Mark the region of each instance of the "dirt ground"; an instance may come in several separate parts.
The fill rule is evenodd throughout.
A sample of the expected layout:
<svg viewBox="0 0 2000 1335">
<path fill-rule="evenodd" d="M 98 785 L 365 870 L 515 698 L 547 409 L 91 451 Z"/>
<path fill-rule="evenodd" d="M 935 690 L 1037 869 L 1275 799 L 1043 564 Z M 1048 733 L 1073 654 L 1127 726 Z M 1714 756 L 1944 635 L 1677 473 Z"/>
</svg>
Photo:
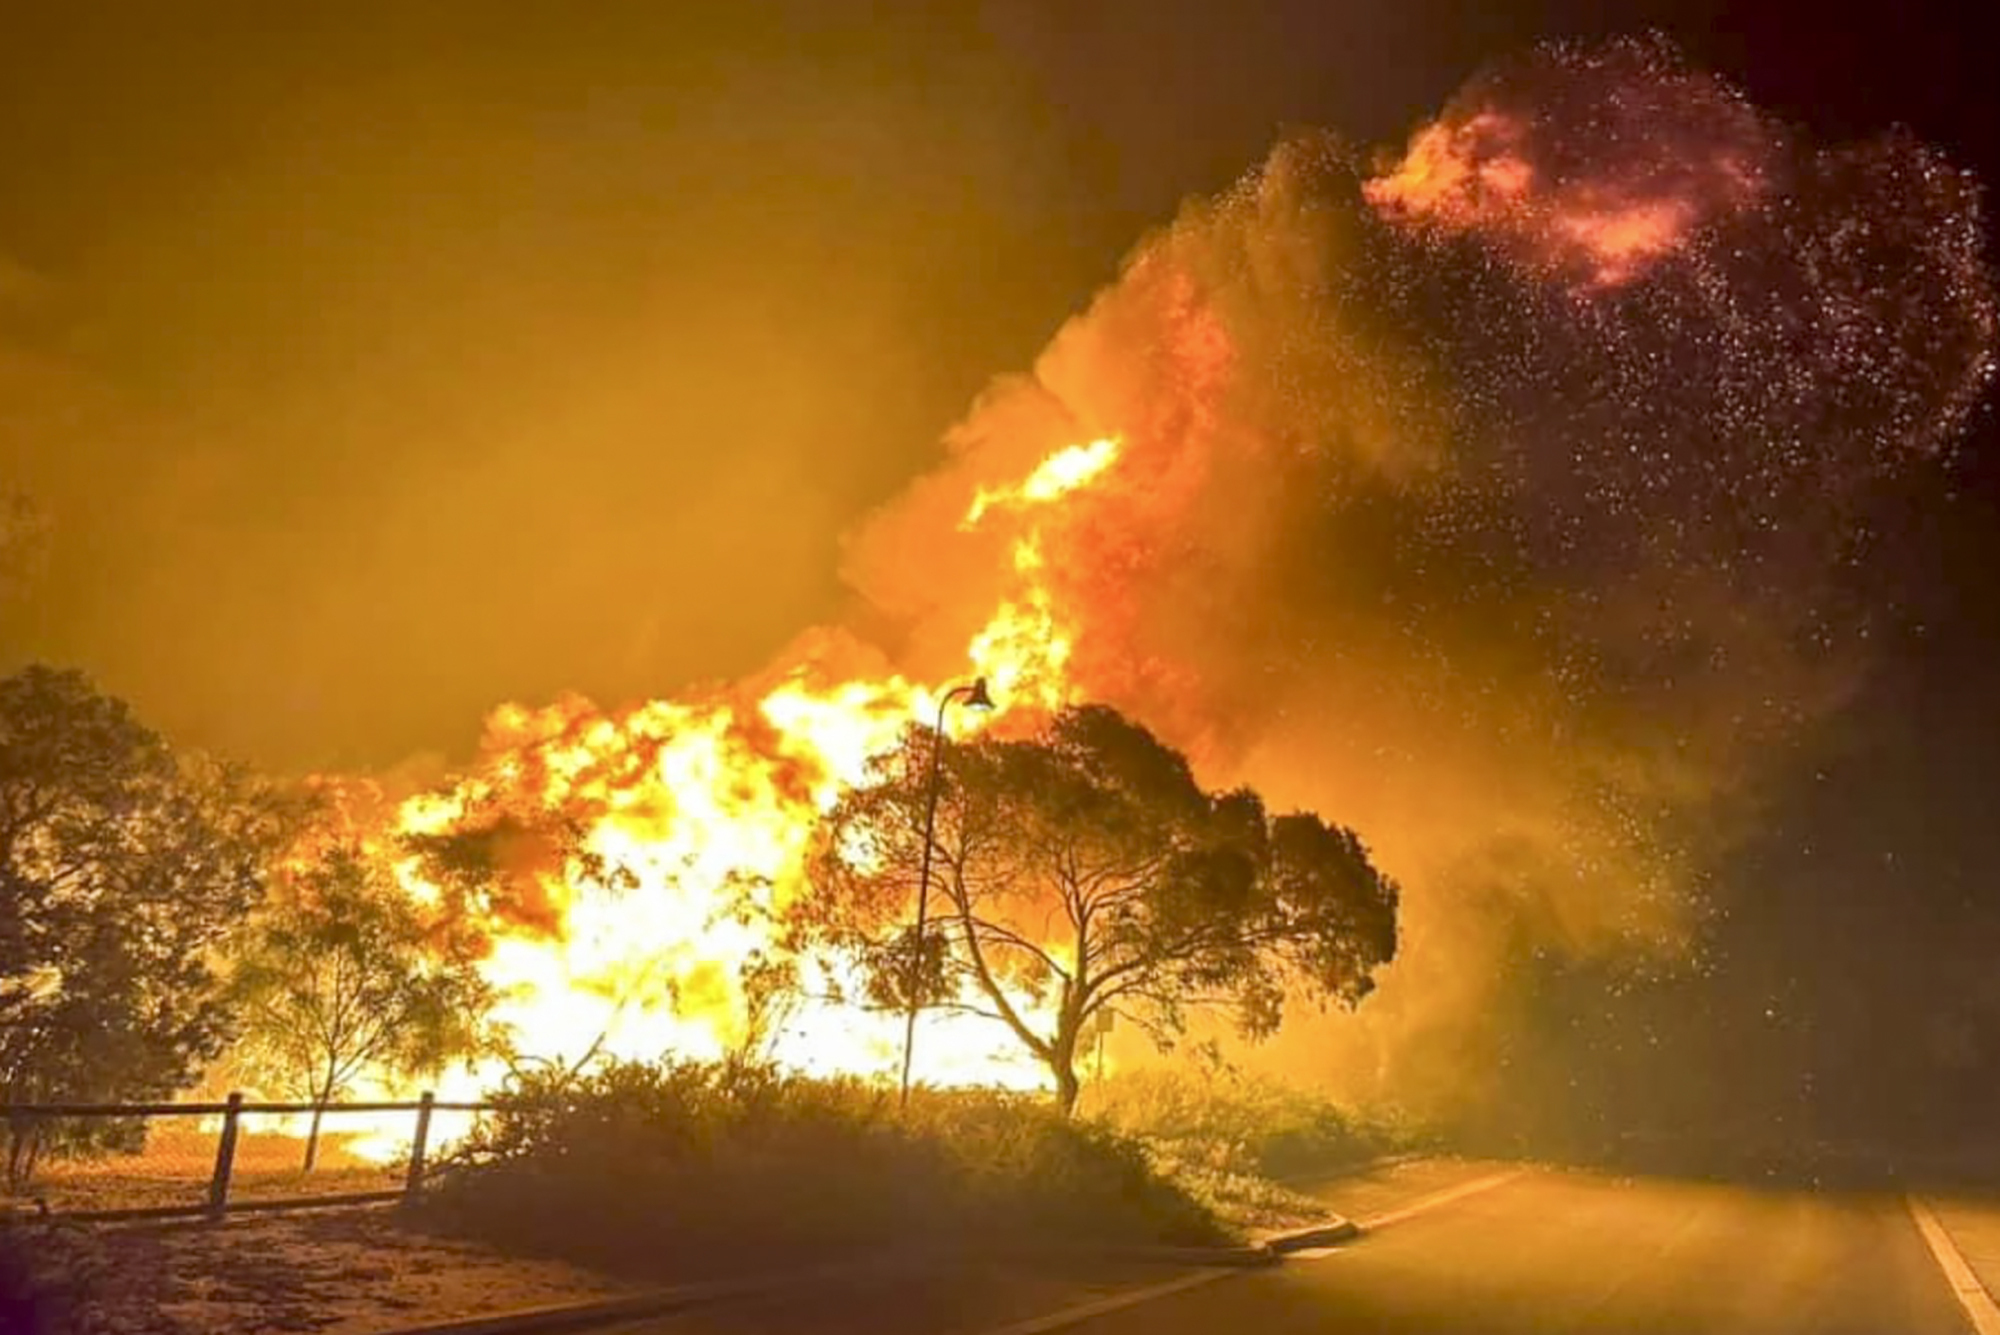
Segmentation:
<svg viewBox="0 0 2000 1335">
<path fill-rule="evenodd" d="M 392 1207 L 370 1207 L 233 1218 L 220 1224 L 82 1225 L 56 1222 L 13 1224 L 0 1237 L 36 1289 L 49 1335 L 188 1335 L 225 1330 L 251 1335 L 284 1332 L 354 1335 L 510 1309 L 615 1295 L 632 1286 L 564 1263 L 512 1258 L 471 1243 L 435 1238 L 403 1227 Z"/>
<path fill-rule="evenodd" d="M 635 1291 L 638 1285 L 560 1261 L 514 1257 L 474 1242 L 418 1231 L 392 1204 L 233 1216 L 218 1225 L 203 1221 L 96 1224 L 21 1216 L 0 1225 L 0 1261 L 10 1257 L 40 1293 L 40 1330 L 47 1335 L 185 1335 L 225 1330 L 251 1335 L 303 1332 L 358 1335 L 523 1308 L 608 1297 Z M 1324 1203 L 1259 1180 L 1257 1192 L 1219 1191 L 1216 1203 L 1248 1233 L 1324 1212 Z M 1045 1264 L 1031 1274 L 1007 1267 L 1006 1289 L 1051 1299 L 1109 1282 L 1098 1266 L 1081 1278 Z M 0 1293 L 0 1330 L 37 1329 L 9 1312 Z M 1381 1170 L 1392 1175 L 1420 1171 L 1421 1164 Z M 1365 1174 L 1342 1183 L 1361 1191 Z"/>
</svg>

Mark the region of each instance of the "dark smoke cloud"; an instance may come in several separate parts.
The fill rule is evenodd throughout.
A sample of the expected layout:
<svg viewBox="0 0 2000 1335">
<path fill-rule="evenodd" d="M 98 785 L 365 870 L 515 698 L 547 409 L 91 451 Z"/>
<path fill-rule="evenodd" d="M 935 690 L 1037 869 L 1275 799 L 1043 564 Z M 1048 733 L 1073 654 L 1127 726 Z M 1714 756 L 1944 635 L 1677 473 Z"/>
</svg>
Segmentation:
<svg viewBox="0 0 2000 1335">
<path fill-rule="evenodd" d="M 990 552 L 910 570 L 912 543 L 933 550 L 970 477 L 1013 474 L 1051 447 L 1109 433 L 1127 442 L 1116 484 L 1077 507 L 1053 542 L 1060 601 L 1078 621 L 1078 680 L 1192 749 L 1210 773 L 1353 824 L 1407 886 L 1404 959 L 1357 1019 L 1292 1027 L 1271 1052 L 1292 1070 L 1433 1103 L 1471 1095 L 1501 1073 L 1493 1038 L 1508 978 L 1545 958 L 1663 959 L 1698 968 L 1702 876 L 1748 818 L 1770 750 L 1837 710 L 1866 666 L 1870 624 L 1889 610 L 1840 596 L 1842 567 L 1872 559 L 1871 487 L 1951 446 L 1992 374 L 1994 307 L 1974 182 L 1906 137 L 1821 149 L 1651 42 L 1592 51 L 1549 47 L 1476 82 L 1414 144 L 1465 161 L 1466 174 L 1440 191 L 1390 190 L 1403 168 L 1367 169 L 1327 138 L 1296 138 L 1224 198 L 1189 205 L 1054 342 L 1028 377 L 998 383 L 953 438 L 954 462 L 890 509 L 854 543 L 850 575 L 877 606 L 911 624 L 918 652 L 961 642 Z"/>
</svg>

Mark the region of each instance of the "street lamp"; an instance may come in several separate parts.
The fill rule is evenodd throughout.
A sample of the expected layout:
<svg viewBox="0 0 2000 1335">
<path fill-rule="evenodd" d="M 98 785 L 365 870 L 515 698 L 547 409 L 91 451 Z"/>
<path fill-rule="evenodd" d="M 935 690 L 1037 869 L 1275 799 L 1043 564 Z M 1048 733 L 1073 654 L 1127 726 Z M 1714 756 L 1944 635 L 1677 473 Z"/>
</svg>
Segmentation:
<svg viewBox="0 0 2000 1335">
<path fill-rule="evenodd" d="M 995 706 L 982 675 L 969 683 L 947 690 L 939 702 L 927 782 L 926 805 L 916 921 L 906 985 L 908 989 L 905 1038 L 901 1070 L 900 1107 L 906 1110 L 909 1096 L 919 987 L 925 940 L 935 818 L 941 785 L 941 761 L 945 743 L 944 726 L 945 713 L 952 700 L 962 695 L 967 708 L 990 709 Z"/>
</svg>

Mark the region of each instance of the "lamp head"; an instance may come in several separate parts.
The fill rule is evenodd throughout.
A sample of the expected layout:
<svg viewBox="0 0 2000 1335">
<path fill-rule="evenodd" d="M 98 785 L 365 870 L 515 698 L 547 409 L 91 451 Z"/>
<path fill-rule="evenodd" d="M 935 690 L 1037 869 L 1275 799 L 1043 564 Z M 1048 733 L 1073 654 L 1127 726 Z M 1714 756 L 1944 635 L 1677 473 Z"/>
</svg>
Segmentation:
<svg viewBox="0 0 2000 1335">
<path fill-rule="evenodd" d="M 965 701 L 965 707 L 986 710 L 996 708 L 995 703 L 990 694 L 985 676 L 979 676 L 973 681 Z"/>
</svg>

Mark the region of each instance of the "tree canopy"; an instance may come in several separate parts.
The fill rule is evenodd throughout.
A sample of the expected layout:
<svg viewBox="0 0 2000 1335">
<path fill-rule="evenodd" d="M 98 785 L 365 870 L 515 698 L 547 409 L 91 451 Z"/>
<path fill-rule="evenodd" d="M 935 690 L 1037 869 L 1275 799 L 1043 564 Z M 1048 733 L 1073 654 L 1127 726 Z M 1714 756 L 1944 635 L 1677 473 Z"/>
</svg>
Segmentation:
<svg viewBox="0 0 2000 1335">
<path fill-rule="evenodd" d="M 37 666 L 0 681 L 0 1092 L 11 1102 L 157 1098 L 184 1086 L 224 1043 L 230 1023 L 217 960 L 223 938 L 263 894 L 268 860 L 289 829 L 292 809 L 272 791 L 225 767 L 176 755 L 120 701 L 98 692 L 82 674 Z M 16 1139 L 9 1167 L 18 1175 L 35 1148 Z"/>
<path fill-rule="evenodd" d="M 1397 889 L 1375 868 L 1356 834 L 1305 812 L 1273 816 L 1252 791 L 1203 791 L 1184 757 L 1108 706 L 1064 709 L 1032 738 L 945 742 L 920 727 L 840 800 L 823 826 L 811 865 L 812 889 L 800 930 L 858 951 L 871 965 L 879 1002 L 949 1006 L 976 1011 L 1004 1024 L 1050 1071 L 1065 1110 L 1076 1098 L 1078 1041 L 1100 1015 L 1117 1013 L 1169 1043 L 1197 1007 L 1223 1008 L 1253 1038 L 1275 1030 L 1289 995 L 1353 1005 L 1372 989 L 1374 971 L 1395 955 Z M 909 924 L 924 851 L 930 755 L 943 744 L 931 849 L 933 927 L 920 942 Z"/>
<path fill-rule="evenodd" d="M 314 1167 L 322 1110 L 366 1072 L 409 1079 L 435 1073 L 454 1061 L 497 1050 L 497 1036 L 486 1020 L 496 996 L 477 969 L 476 944 L 444 915 L 428 911 L 404 892 L 381 862 L 359 847 L 335 843 L 306 864 L 289 869 L 240 942 L 234 985 L 243 1031 L 239 1060 L 245 1070 L 315 1104 L 303 1165 Z"/>
</svg>

